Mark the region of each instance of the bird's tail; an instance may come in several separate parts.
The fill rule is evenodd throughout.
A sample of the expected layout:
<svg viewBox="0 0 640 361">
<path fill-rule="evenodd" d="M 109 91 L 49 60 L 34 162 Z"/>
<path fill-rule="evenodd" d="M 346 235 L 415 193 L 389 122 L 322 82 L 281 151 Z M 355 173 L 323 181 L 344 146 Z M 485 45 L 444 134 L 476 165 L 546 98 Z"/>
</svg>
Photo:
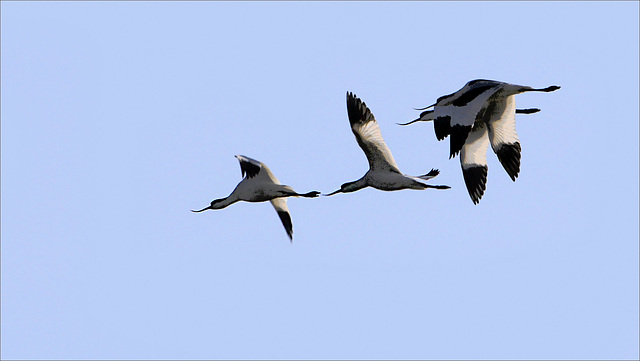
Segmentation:
<svg viewBox="0 0 640 361">
<path fill-rule="evenodd" d="M 437 169 L 432 169 L 431 171 L 426 174 L 419 176 L 415 177 L 424 180 L 429 180 L 439 175 L 439 170 Z"/>
<path fill-rule="evenodd" d="M 429 188 L 440 189 L 449 189 L 452 187 L 445 185 L 430 185 L 423 182 L 429 180 L 439 175 L 439 170 L 437 169 L 432 169 L 429 173 L 419 176 L 415 177 L 411 177 L 413 178 L 424 187 L 423 189 Z"/>
</svg>

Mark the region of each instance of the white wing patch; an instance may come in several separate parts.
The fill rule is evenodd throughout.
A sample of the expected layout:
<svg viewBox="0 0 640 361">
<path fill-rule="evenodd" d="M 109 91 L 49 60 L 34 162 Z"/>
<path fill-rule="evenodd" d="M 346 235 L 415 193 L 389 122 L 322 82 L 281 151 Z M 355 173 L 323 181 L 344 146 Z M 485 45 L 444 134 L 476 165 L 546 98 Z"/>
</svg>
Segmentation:
<svg viewBox="0 0 640 361">
<path fill-rule="evenodd" d="M 280 184 L 279 180 L 276 177 L 265 164 L 262 164 L 262 171 L 258 174 L 258 178 L 262 179 L 263 181 L 278 184 Z"/>
<path fill-rule="evenodd" d="M 290 239 L 292 240 L 293 228 L 291 219 L 288 207 L 286 202 L 286 198 L 277 198 L 270 201 L 273 206 L 277 212 L 280 219 Z"/>
<path fill-rule="evenodd" d="M 502 101 L 498 101 L 496 102 L 494 111 L 489 116 L 489 136 L 493 150 L 496 151 L 504 144 L 513 144 L 520 141 L 516 131 L 516 126 L 515 115 L 516 109 L 514 96 L 509 96 Z"/>
<path fill-rule="evenodd" d="M 476 127 L 469 135 L 467 141 L 461 150 L 460 156 L 463 175 L 468 192 L 474 204 L 478 203 L 482 197 L 486 188 L 488 168 L 486 164 L 486 155 L 489 143 L 487 127 L 482 123 L 479 123 Z"/>
<path fill-rule="evenodd" d="M 487 160 L 486 156 L 489 143 L 487 128 L 484 124 L 480 123 L 469 135 L 465 144 L 462 149 L 460 154 L 461 164 L 463 168 L 468 168 L 475 165 L 475 166 L 487 166 Z"/>
<path fill-rule="evenodd" d="M 385 170 L 392 169 L 395 171 L 399 172 L 398 167 L 394 159 L 390 150 L 386 144 L 381 134 L 380 127 L 376 121 L 370 121 L 364 124 L 358 123 L 353 125 L 352 129 L 357 139 L 359 144 L 367 156 L 371 170 Z"/>
</svg>

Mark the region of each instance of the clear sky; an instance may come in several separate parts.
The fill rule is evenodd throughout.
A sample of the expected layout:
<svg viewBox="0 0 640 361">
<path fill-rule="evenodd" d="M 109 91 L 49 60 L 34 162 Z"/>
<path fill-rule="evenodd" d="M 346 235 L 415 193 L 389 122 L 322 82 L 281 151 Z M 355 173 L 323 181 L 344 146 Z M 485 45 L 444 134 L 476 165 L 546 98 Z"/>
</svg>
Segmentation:
<svg viewBox="0 0 640 361">
<path fill-rule="evenodd" d="M 239 358 L 598 359 L 639 358 L 639 166 L 638 2 L 1 2 L 1 358 L 6 359 L 186 359 Z M 395 125 L 416 118 L 421 108 L 479 77 L 538 87 L 561 85 L 559 92 L 519 94 L 517 107 L 539 107 L 542 112 L 516 118 L 523 153 L 520 176 L 514 184 L 490 151 L 487 190 L 479 205 L 473 205 L 465 187 L 458 158 L 448 159 L 449 141 L 437 142 L 431 124 Z M 237 203 L 224 210 L 190 213 L 230 193 L 241 179 L 236 153 L 264 161 L 281 181 L 300 191 L 330 192 L 366 173 L 367 163 L 350 130 L 344 101 L 347 90 L 354 92 L 370 106 L 402 172 L 417 176 L 437 167 L 442 173 L 430 183 L 451 185 L 451 190 L 382 192 L 374 189 L 314 199 L 289 199 L 295 237 L 292 244 L 269 203 Z"/>
</svg>

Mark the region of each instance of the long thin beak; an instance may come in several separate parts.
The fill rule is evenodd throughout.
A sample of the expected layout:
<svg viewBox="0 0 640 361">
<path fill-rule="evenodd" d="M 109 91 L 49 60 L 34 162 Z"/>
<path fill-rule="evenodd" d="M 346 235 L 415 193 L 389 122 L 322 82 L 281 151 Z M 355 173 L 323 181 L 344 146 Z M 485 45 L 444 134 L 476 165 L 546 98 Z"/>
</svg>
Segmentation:
<svg viewBox="0 0 640 361">
<path fill-rule="evenodd" d="M 193 212 L 197 212 L 195 213 L 199 212 L 202 212 L 206 210 L 211 209 L 211 206 L 204 208 L 200 210 L 190 210 Z"/>
<path fill-rule="evenodd" d="M 416 119 L 407 123 L 395 123 L 398 125 L 404 126 L 412 124 L 416 122 L 422 121 L 421 120 L 421 118 L 417 118 L 419 119 Z"/>
<path fill-rule="evenodd" d="M 330 196 L 338 193 L 341 192 L 341 189 L 338 190 L 328 194 L 324 194 L 323 196 Z"/>
<path fill-rule="evenodd" d="M 423 108 L 414 108 L 414 110 L 425 110 L 430 108 L 436 105 L 435 103 L 431 105 Z"/>
</svg>

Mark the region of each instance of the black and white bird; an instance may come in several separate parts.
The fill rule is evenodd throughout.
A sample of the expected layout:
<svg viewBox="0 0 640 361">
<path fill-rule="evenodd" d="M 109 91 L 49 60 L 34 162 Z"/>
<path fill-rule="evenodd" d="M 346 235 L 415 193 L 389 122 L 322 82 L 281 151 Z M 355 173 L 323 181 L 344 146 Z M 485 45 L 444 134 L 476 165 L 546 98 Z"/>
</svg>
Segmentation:
<svg viewBox="0 0 640 361">
<path fill-rule="evenodd" d="M 514 95 L 526 92 L 553 92 L 561 87 L 551 86 L 542 89 L 490 80 L 478 79 L 469 82 L 460 90 L 452 94 L 440 97 L 435 104 L 418 110 L 423 110 L 433 107 L 433 110 L 427 110 L 421 113 L 419 118 L 411 122 L 399 125 L 406 125 L 421 121 L 434 121 L 434 130 L 438 141 L 450 136 L 450 159 L 459 153 L 466 187 L 474 204 L 478 204 L 486 188 L 487 170 L 486 154 L 489 143 L 506 171 L 514 182 L 520 171 L 521 148 L 515 125 L 515 113 L 528 114 L 541 111 L 537 108 L 523 109 L 516 109 Z"/>
<path fill-rule="evenodd" d="M 350 125 L 357 142 L 364 152 L 368 160 L 369 170 L 363 177 L 356 181 L 342 184 L 341 189 L 326 195 L 329 196 L 338 193 L 347 193 L 356 191 L 370 186 L 379 190 L 390 191 L 405 189 L 412 189 L 421 190 L 429 188 L 446 189 L 451 187 L 444 185 L 431 185 L 424 183 L 440 174 L 437 169 L 433 169 L 427 174 L 420 176 L 409 176 L 401 173 L 387 145 L 382 137 L 379 126 L 368 106 L 349 91 L 347 97 L 347 109 Z"/>
<path fill-rule="evenodd" d="M 192 212 L 202 212 L 209 209 L 213 210 L 222 209 L 238 201 L 259 202 L 270 201 L 277 212 L 290 239 L 292 242 L 293 231 L 293 227 L 285 197 L 298 197 L 298 196 L 311 198 L 318 197 L 321 192 L 313 191 L 303 194 L 295 192 L 292 187 L 280 184 L 279 180 L 275 177 L 268 167 L 263 163 L 248 157 L 240 155 L 235 155 L 240 163 L 241 172 L 244 177 L 228 197 L 213 200 L 209 206 L 197 211 L 192 210 Z"/>
</svg>

